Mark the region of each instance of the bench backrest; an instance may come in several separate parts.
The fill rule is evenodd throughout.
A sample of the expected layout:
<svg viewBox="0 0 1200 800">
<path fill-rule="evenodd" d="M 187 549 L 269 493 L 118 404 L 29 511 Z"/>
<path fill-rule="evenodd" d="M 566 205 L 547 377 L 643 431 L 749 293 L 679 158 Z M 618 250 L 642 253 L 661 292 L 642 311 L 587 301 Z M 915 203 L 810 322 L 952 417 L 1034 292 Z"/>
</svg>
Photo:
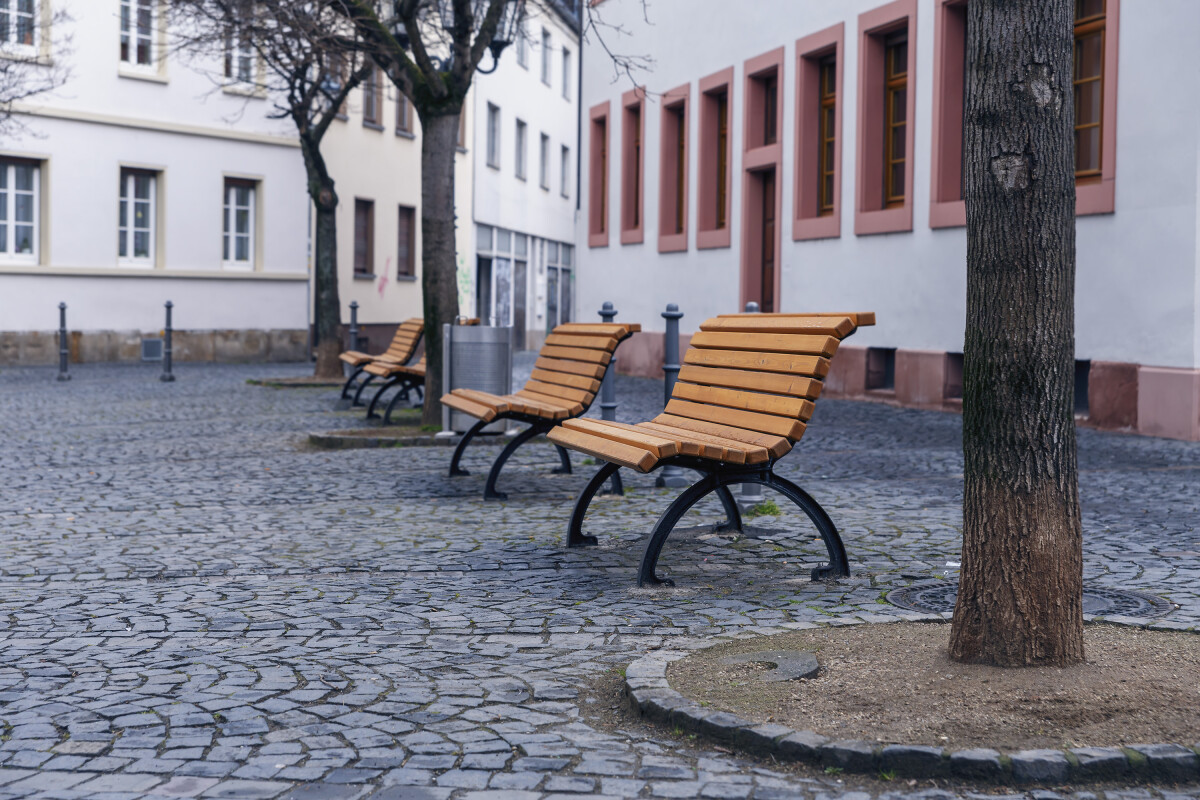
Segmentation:
<svg viewBox="0 0 1200 800">
<path fill-rule="evenodd" d="M 818 314 L 746 314 L 724 315 L 707 320 L 693 335 L 665 414 L 784 437 L 794 444 L 802 435 L 840 342 L 861 326 L 874 324 L 874 313 L 822 313 Z"/>
<path fill-rule="evenodd" d="M 407 363 L 411 358 L 421 340 L 424 330 L 424 322 L 422 318 L 410 318 L 399 325 L 387 350 L 380 358 L 402 364 Z"/>
<path fill-rule="evenodd" d="M 518 394 L 532 399 L 558 403 L 581 403 L 586 410 L 594 399 L 606 371 L 620 342 L 639 330 L 641 325 L 629 323 L 564 323 L 554 328 L 541 349 L 530 379 Z"/>
</svg>

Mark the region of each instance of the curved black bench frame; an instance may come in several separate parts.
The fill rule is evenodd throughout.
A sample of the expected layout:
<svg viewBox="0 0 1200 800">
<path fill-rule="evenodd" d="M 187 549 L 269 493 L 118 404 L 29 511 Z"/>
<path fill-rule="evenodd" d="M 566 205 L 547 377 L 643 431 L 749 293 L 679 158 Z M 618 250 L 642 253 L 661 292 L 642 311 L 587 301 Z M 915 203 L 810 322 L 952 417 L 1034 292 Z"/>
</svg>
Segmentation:
<svg viewBox="0 0 1200 800">
<path fill-rule="evenodd" d="M 382 397 L 389 389 L 399 386 L 398 390 L 387 405 L 382 416 L 382 425 L 391 425 L 390 417 L 396 405 L 402 400 L 407 401 L 411 393 L 416 392 L 418 402 L 423 400 L 424 377 L 402 373 L 389 378 L 379 387 L 368 406 L 366 419 L 380 419 L 380 414 L 376 413 L 376 409 Z M 372 374 L 370 378 L 377 377 Z"/>
<path fill-rule="evenodd" d="M 739 484 L 759 484 L 783 494 L 806 514 L 820 533 L 829 555 L 829 563 L 811 570 L 812 581 L 849 576 L 848 558 L 839 533 L 831 518 L 814 498 L 794 483 L 774 473 L 775 459 L 755 465 L 738 465 L 690 456 L 673 456 L 659 461 L 650 471 L 672 465 L 700 472 L 703 477 L 679 495 L 663 512 L 653 529 L 639 568 L 638 585 L 659 585 L 674 586 L 674 581 L 656 575 L 657 562 L 668 536 L 685 513 L 706 495 L 716 492 L 727 516 L 726 521 L 718 526 L 719 530 L 742 530 L 741 514 L 729 488 Z M 583 533 L 582 524 L 588 508 L 603 482 L 618 476 L 621 465 L 610 462 L 604 465 L 589 482 L 577 500 L 568 524 L 567 543 L 572 547 L 595 545 L 598 539 Z"/>
</svg>

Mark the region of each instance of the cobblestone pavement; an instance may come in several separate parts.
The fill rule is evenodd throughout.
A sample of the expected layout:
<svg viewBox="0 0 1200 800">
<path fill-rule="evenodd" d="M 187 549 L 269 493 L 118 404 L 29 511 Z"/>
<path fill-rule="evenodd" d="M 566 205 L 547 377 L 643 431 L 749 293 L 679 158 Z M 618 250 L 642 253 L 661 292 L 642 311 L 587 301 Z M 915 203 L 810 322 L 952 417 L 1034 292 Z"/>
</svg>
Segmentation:
<svg viewBox="0 0 1200 800">
<path fill-rule="evenodd" d="M 960 420 L 950 415 L 823 399 L 804 443 L 780 465 L 831 511 L 851 552 L 853 578 L 826 585 L 807 581 L 808 568 L 824 557 L 811 529 L 787 511 L 739 537 L 711 533 L 718 507 L 702 504 L 669 542 L 660 565 L 680 583 L 674 590 L 639 590 L 633 585 L 643 537 L 671 495 L 644 477 L 628 476 L 628 496 L 597 501 L 586 525 L 602 544 L 580 553 L 562 547 L 571 499 L 591 473 L 575 454 L 576 475 L 549 475 L 556 458 L 547 443 L 523 448 L 500 481 L 512 498 L 501 505 L 481 501 L 482 485 L 494 447 L 468 452 L 469 478 L 444 478 L 450 450 L 439 447 L 324 452 L 303 447 L 303 433 L 358 425 L 359 413 L 335 412 L 331 390 L 276 390 L 244 385 L 248 377 L 302 372 L 306 366 L 182 366 L 176 384 L 160 384 L 152 367 L 78 366 L 70 383 L 56 384 L 53 370 L 25 367 L 0 374 L 0 797 L 117 798 L 180 796 L 523 800 L 546 796 L 864 799 L 896 788 L 793 769 L 710 749 L 630 721 L 601 725 L 610 697 L 589 690 L 593 681 L 653 649 L 824 623 L 889 620 L 903 614 L 882 599 L 889 588 L 952 574 L 959 544 Z M 1197 529 L 1200 445 L 1083 431 L 1079 436 L 1087 579 L 1099 585 L 1152 591 L 1178 604 L 1162 625 L 1200 626 L 1200 533 Z M 634 421 L 660 406 L 661 383 L 622 378 L 620 416 Z M 1159 796 L 1160 790 L 1108 792 L 1109 799 Z M 901 786 L 908 796 L 939 796 L 939 791 Z"/>
</svg>

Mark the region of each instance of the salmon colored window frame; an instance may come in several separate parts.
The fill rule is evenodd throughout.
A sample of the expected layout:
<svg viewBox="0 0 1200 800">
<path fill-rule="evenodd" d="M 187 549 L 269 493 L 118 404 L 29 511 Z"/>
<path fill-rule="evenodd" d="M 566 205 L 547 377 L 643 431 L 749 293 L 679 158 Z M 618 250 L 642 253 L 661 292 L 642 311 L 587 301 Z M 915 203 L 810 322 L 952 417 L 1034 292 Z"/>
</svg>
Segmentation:
<svg viewBox="0 0 1200 800">
<path fill-rule="evenodd" d="M 859 33 L 855 234 L 864 235 L 912 230 L 914 187 L 914 167 L 917 31 L 917 0 L 897 0 L 859 15 Z M 906 77 L 904 179 L 905 192 L 903 203 L 885 209 L 884 192 L 885 126 L 887 122 L 885 104 L 885 38 L 900 31 L 907 31 L 907 60 Z"/>
<path fill-rule="evenodd" d="M 779 311 L 781 280 L 782 120 L 785 48 L 781 47 L 745 61 L 744 67 L 742 221 L 740 308 L 753 299 L 763 311 Z M 775 228 L 769 246 L 760 236 L 768 212 Z M 770 246 L 771 280 L 764 279 L 762 273 L 766 249 Z M 761 183 L 773 172 L 773 196 L 768 198 Z M 769 296 L 763 296 L 767 284 L 771 287 Z M 767 129 L 773 120 L 775 130 Z"/>
<path fill-rule="evenodd" d="M 966 225 L 965 204 L 962 197 L 963 111 L 967 0 L 937 0 L 935 22 L 933 117 L 932 138 L 930 228 L 959 227 Z M 1115 208 L 1115 180 L 1118 35 L 1120 0 L 1106 0 L 1102 103 L 1101 169 L 1099 178 L 1081 179 L 1076 186 L 1076 216 L 1113 212 Z"/>
<path fill-rule="evenodd" d="M 660 133 L 659 223 L 658 252 L 675 252 L 686 251 L 688 247 L 688 207 L 689 125 L 690 85 L 685 84 L 663 94 Z"/>
<path fill-rule="evenodd" d="M 792 235 L 794 241 L 839 237 L 841 229 L 842 126 L 844 59 L 844 23 L 838 24 L 796 41 L 795 168 Z M 833 132 L 834 160 L 832 208 L 829 214 L 821 214 L 819 198 L 822 176 L 822 106 L 821 65 L 828 58 L 834 59 L 834 128 Z"/>
<path fill-rule="evenodd" d="M 591 108 L 589 114 L 589 132 L 588 243 L 590 247 L 607 247 L 609 243 L 608 211 L 609 201 L 609 129 L 610 103 L 606 101 Z"/>
<path fill-rule="evenodd" d="M 635 244 L 644 242 L 645 212 L 644 198 L 645 106 L 645 89 L 640 87 L 622 94 L 621 171 L 621 244 Z"/>
<path fill-rule="evenodd" d="M 697 238 L 697 249 L 731 247 L 732 146 L 733 66 L 699 80 L 698 87 L 698 122 L 699 128 Z M 722 128 L 719 112 L 722 97 L 724 102 L 724 137 L 720 136 Z M 723 221 L 718 214 L 719 197 L 720 203 Z"/>
</svg>

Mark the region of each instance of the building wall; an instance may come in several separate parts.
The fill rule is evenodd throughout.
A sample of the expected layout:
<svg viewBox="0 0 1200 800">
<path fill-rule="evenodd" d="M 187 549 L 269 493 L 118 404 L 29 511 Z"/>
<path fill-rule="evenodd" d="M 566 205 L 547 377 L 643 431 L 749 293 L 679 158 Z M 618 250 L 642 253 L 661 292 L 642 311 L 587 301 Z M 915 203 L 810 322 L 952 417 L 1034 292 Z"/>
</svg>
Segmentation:
<svg viewBox="0 0 1200 800">
<path fill-rule="evenodd" d="M 661 331 L 663 305 L 675 301 L 686 314 L 680 326 L 687 332 L 711 315 L 738 310 L 747 298 L 741 279 L 744 198 L 746 62 L 782 46 L 779 235 L 780 310 L 874 310 L 880 323 L 857 333 L 847 346 L 897 348 L 897 401 L 917 405 L 934 394 L 939 407 L 944 399 L 941 387 L 929 387 L 946 368 L 917 370 L 934 355 L 961 352 L 965 313 L 965 227 L 931 227 L 932 119 L 936 0 L 909 0 L 916 13 L 909 44 L 916 49 L 908 86 L 916 101 L 908 132 L 912 138 L 911 231 L 856 235 L 859 15 L 886 5 L 876 0 L 766 0 L 739 8 L 737 25 L 713 25 L 728 12 L 714 0 L 664 0 L 649 10 L 648 24 L 639 5 L 605 2 L 595 7 L 605 21 L 630 31 L 622 51 L 657 55 L 653 69 L 636 77 L 646 88 L 644 148 L 645 231 L 641 243 L 622 244 L 619 228 L 622 138 L 621 109 L 628 82 L 613 84 L 610 58 L 596 46 L 585 49 L 583 111 L 609 102 L 609 225 L 606 246 L 580 247 L 579 295 L 592 302 L 613 299 L 625 319 L 641 322 L 648 331 Z M 1181 386 L 1200 368 L 1200 300 L 1197 127 L 1200 73 L 1177 62 L 1188 34 L 1200 24 L 1200 6 L 1183 0 L 1165 0 L 1150 9 L 1109 0 L 1110 30 L 1116 43 L 1115 212 L 1079 216 L 1077 223 L 1077 359 L 1177 370 Z M 796 122 L 796 40 L 843 24 L 841 119 L 840 220 L 831 238 L 793 241 Z M 700 80 L 725 68 L 732 68 L 730 246 L 698 250 L 696 229 L 699 138 L 697 107 Z M 658 252 L 660 94 L 683 86 L 690 89 L 688 233 L 686 250 Z M 1173 379 L 1144 373 L 1136 428 L 1195 439 L 1200 407 L 1195 402 L 1168 424 L 1154 422 L 1147 386 L 1158 392 Z M 623 364 L 654 364 L 662 339 L 643 335 Z M 865 390 L 848 373 L 828 387 L 860 394 Z M 1107 393 L 1104 371 L 1099 369 L 1093 392 Z M 585 168 L 581 188 L 584 199 L 593 196 Z M 587 242 L 586 209 L 577 237 Z M 1160 80 L 1163 74 L 1178 75 L 1178 85 Z M 909 394 L 901 383 L 923 385 Z M 584 136 L 584 164 L 592 157 Z"/>
</svg>

